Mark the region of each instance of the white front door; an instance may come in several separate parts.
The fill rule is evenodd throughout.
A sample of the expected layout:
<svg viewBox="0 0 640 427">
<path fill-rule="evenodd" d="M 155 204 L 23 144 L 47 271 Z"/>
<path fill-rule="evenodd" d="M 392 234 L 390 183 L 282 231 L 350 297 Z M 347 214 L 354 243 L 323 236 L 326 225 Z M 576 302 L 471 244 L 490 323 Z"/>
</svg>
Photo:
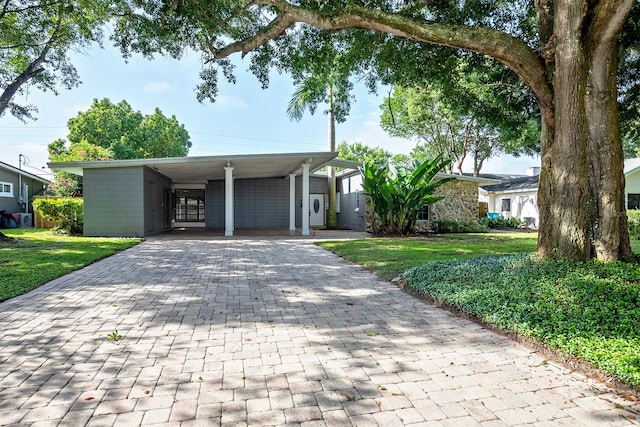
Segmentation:
<svg viewBox="0 0 640 427">
<path fill-rule="evenodd" d="M 325 211 L 324 194 L 310 194 L 310 204 L 309 202 L 310 215 L 309 226 L 325 226 Z"/>
</svg>

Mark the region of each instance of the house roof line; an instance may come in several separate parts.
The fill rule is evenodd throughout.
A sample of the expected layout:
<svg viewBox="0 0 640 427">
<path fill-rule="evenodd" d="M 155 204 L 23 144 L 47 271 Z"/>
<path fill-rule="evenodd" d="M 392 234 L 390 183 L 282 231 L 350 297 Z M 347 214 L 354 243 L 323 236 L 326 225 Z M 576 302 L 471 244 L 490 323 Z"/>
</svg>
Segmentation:
<svg viewBox="0 0 640 427">
<path fill-rule="evenodd" d="M 50 184 L 52 182 L 51 181 L 47 179 L 15 167 L 4 162 L 0 161 L 0 167 L 18 174 L 23 174 L 21 175 L 26 176 L 32 179 L 34 179 L 46 184 Z"/>
<path fill-rule="evenodd" d="M 444 173 L 438 173 L 435 177 L 442 178 L 453 178 L 462 181 L 467 181 L 481 183 L 485 183 L 485 185 L 493 184 L 497 184 L 503 181 L 500 180 L 489 178 L 477 177 L 464 175 Z"/>
<path fill-rule="evenodd" d="M 169 177 L 175 182 L 185 183 L 219 179 L 224 179 L 224 171 L 223 166 L 229 165 L 234 167 L 233 178 L 252 178 L 281 177 L 285 178 L 290 174 L 300 174 L 303 163 L 310 163 L 310 173 L 315 173 L 338 155 L 334 152 L 305 152 L 298 153 L 240 154 L 230 155 L 134 159 L 67 162 L 52 162 L 47 165 L 52 169 L 59 170 L 82 176 L 85 170 L 96 169 L 143 167 L 150 168 L 163 175 Z"/>
</svg>

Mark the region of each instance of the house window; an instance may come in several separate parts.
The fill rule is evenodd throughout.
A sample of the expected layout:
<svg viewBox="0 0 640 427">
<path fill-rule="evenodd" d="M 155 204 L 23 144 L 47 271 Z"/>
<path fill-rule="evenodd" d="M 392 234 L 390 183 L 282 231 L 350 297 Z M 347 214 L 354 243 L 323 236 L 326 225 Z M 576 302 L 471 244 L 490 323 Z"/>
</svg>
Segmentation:
<svg viewBox="0 0 640 427">
<path fill-rule="evenodd" d="M 511 210 L 511 198 L 501 199 L 501 211 L 504 212 L 510 212 Z"/>
<path fill-rule="evenodd" d="M 430 206 L 428 205 L 424 205 L 420 211 L 418 213 L 417 220 L 422 221 L 426 221 L 430 220 Z"/>
<path fill-rule="evenodd" d="M 0 182 L 0 197 L 13 197 L 13 185 L 12 183 Z"/>
<path fill-rule="evenodd" d="M 627 197 L 627 209 L 640 209 L 640 194 L 628 194 Z"/>
<path fill-rule="evenodd" d="M 178 222 L 205 222 L 205 197 L 204 190 L 194 189 L 177 189 L 176 193 L 175 220 Z"/>
</svg>

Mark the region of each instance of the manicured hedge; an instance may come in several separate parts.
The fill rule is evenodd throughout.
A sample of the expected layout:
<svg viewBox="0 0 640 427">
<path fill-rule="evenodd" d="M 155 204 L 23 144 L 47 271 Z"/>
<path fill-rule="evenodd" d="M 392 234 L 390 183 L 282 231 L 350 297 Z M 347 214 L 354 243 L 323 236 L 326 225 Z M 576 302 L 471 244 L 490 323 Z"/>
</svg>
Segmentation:
<svg viewBox="0 0 640 427">
<path fill-rule="evenodd" d="M 83 198 L 61 197 L 43 197 L 37 198 L 33 201 L 33 209 L 46 219 L 56 221 L 60 221 L 60 226 L 57 227 L 57 230 L 76 235 L 82 234 L 83 226 Z"/>
</svg>

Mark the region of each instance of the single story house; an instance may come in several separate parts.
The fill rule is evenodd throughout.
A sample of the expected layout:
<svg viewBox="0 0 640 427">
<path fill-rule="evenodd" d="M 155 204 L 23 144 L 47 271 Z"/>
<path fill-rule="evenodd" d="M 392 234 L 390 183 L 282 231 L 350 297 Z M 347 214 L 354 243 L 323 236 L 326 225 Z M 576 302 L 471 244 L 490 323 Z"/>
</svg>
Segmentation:
<svg viewBox="0 0 640 427">
<path fill-rule="evenodd" d="M 488 212 L 496 212 L 507 218 L 516 217 L 529 225 L 539 226 L 539 214 L 537 201 L 539 168 L 531 168 L 526 176 L 515 177 L 507 179 L 499 184 L 480 187 L 480 200 L 488 203 Z M 640 209 L 640 158 L 626 159 L 624 163 L 625 185 L 625 201 L 627 209 Z"/>
<path fill-rule="evenodd" d="M 33 209 L 31 203 L 35 196 L 43 194 L 50 184 L 50 181 L 37 175 L 32 174 L 3 162 L 0 162 L 0 211 L 15 214 L 19 226 L 28 227 L 33 226 Z"/>
<path fill-rule="evenodd" d="M 89 236 L 146 236 L 170 230 L 175 227 L 197 227 L 224 230 L 224 236 L 232 236 L 235 229 L 288 228 L 291 232 L 300 227 L 302 235 L 309 235 L 310 227 L 324 225 L 328 182 L 326 176 L 319 176 L 314 173 L 333 162 L 337 154 L 330 152 L 213 156 L 50 163 L 50 168 L 83 176 L 84 218 L 84 235 Z M 339 161 L 340 166 L 356 167 L 358 163 Z"/>
<path fill-rule="evenodd" d="M 337 152 L 314 152 L 306 153 L 209 156 L 195 157 L 93 161 L 50 163 L 50 168 L 83 176 L 84 212 L 84 235 L 89 236 L 147 236 L 179 227 L 199 227 L 224 231 L 224 236 L 232 236 L 235 229 L 287 228 L 292 232 L 300 229 L 302 235 L 310 235 L 310 227 L 325 226 L 328 188 L 327 176 L 316 173 L 327 165 L 343 169 L 337 178 L 337 207 L 339 227 L 362 231 L 366 229 L 366 203 L 357 162 L 336 159 Z M 461 221 L 472 221 L 478 218 L 478 185 L 498 182 L 492 180 L 455 176 L 457 179 L 439 188 L 449 197 L 423 212 L 422 225 L 435 218 L 449 218 Z"/>
</svg>

